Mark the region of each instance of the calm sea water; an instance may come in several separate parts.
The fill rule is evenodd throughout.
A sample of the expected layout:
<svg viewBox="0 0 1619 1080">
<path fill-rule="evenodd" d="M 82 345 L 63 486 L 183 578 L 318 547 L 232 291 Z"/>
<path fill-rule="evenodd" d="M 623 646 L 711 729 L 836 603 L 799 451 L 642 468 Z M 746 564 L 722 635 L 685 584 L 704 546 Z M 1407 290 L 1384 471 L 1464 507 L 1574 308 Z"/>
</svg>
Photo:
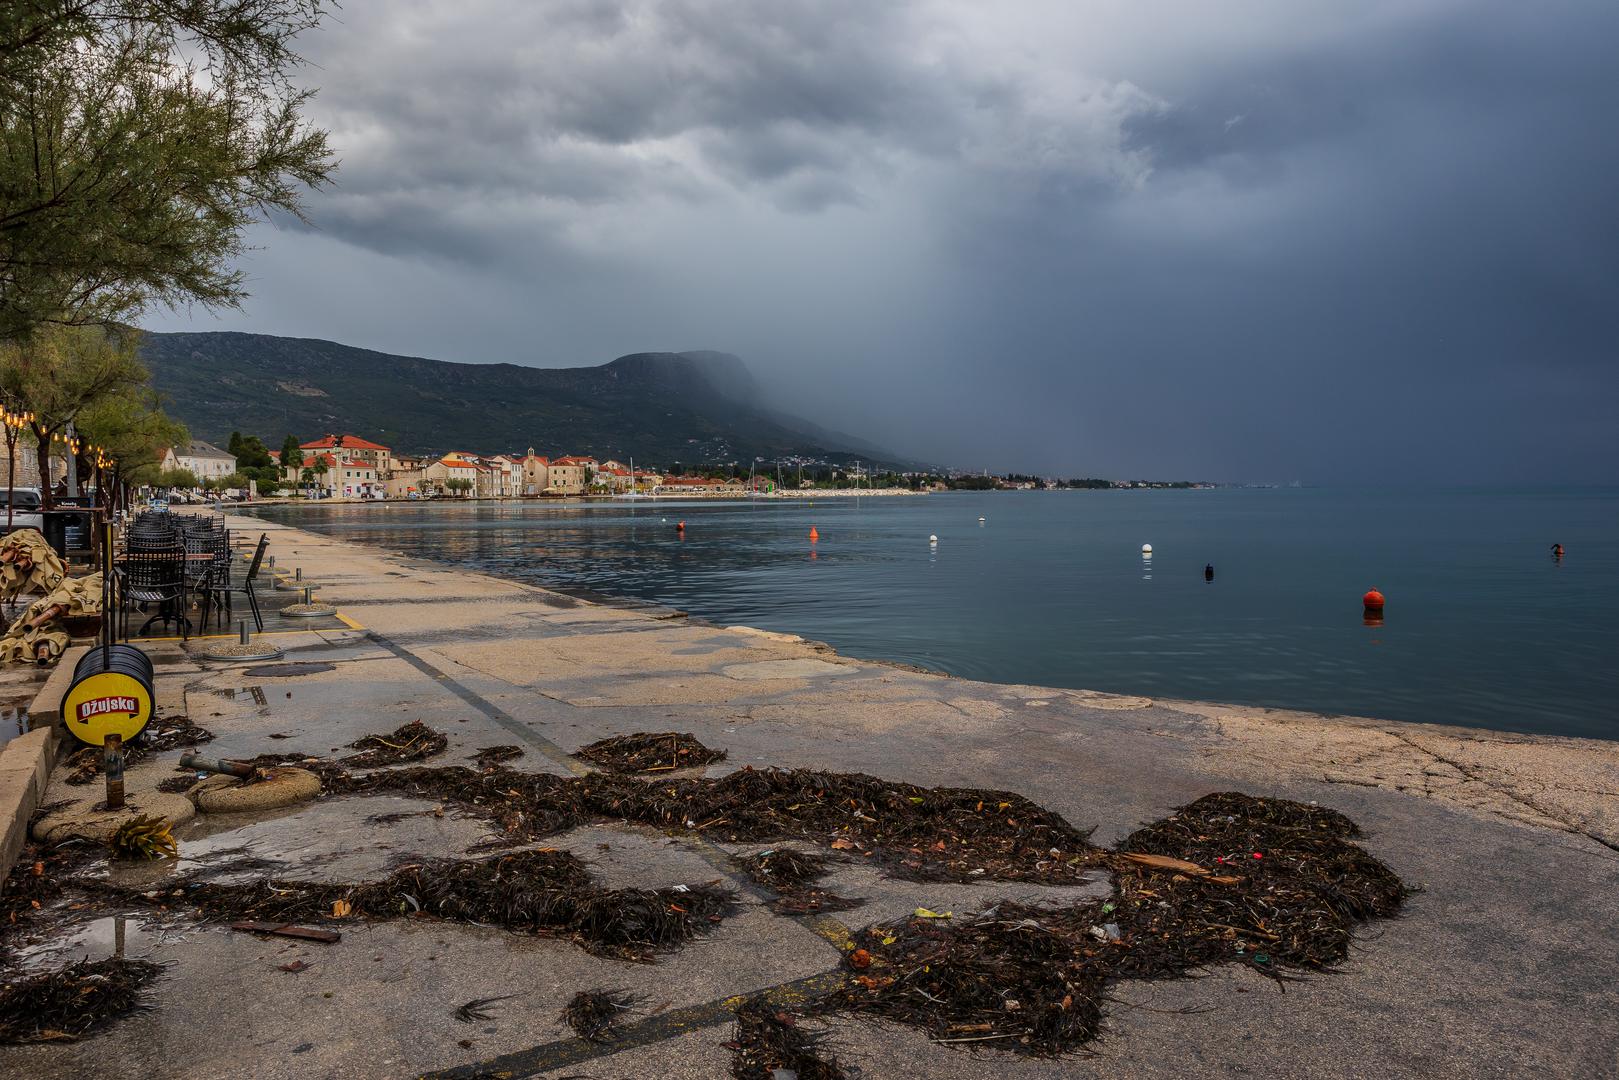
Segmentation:
<svg viewBox="0 0 1619 1080">
<path fill-rule="evenodd" d="M 1619 739 L 1619 490 L 1264 490 L 991 493 L 747 503 L 470 503 L 264 507 L 259 513 L 310 529 L 550 586 L 580 588 L 660 602 L 711 620 L 803 634 L 853 655 L 902 661 L 977 679 L 1197 699 L 1533 732 Z M 1373 585 L 1388 596 L 1384 625 L 1364 626 L 1360 598 Z M 1554 541 L 1568 549 L 1561 563 L 1549 556 Z"/>
</svg>

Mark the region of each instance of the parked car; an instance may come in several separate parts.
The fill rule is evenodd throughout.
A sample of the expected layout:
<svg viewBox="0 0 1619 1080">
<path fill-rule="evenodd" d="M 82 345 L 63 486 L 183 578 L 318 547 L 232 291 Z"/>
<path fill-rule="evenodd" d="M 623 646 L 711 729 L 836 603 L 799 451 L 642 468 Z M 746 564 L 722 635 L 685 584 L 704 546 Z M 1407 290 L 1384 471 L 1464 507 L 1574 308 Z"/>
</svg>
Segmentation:
<svg viewBox="0 0 1619 1080">
<path fill-rule="evenodd" d="M 11 530 L 26 528 L 43 530 L 42 501 L 40 490 L 36 487 L 16 487 L 10 492 Z M 7 492 L 0 488 L 0 531 L 6 531 L 4 515 L 7 508 Z"/>
</svg>

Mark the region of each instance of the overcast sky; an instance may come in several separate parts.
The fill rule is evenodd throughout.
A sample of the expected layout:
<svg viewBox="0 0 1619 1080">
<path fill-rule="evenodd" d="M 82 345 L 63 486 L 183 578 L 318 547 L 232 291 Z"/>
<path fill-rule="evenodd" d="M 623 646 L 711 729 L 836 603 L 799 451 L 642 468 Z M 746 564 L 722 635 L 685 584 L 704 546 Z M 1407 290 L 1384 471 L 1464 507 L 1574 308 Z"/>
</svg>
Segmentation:
<svg viewBox="0 0 1619 1080">
<path fill-rule="evenodd" d="M 304 43 L 314 108 L 343 160 L 336 185 L 310 200 L 311 229 L 280 221 L 256 230 L 246 268 L 253 295 L 240 313 L 152 316 L 150 329 L 234 329 L 312 337 L 448 360 L 576 367 L 635 351 L 711 348 L 740 354 L 783 407 L 909 454 L 954 465 L 1117 477 L 1366 481 L 1619 479 L 1619 62 L 1619 3 L 1386 0 L 908 0 L 354 0 Z"/>
</svg>

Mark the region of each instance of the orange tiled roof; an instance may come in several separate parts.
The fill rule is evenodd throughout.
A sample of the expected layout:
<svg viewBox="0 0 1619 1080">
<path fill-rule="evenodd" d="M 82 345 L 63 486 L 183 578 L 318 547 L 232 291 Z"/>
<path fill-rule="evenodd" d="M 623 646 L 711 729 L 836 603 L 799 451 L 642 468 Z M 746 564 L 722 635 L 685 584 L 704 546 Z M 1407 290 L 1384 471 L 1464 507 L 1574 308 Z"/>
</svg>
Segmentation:
<svg viewBox="0 0 1619 1080">
<path fill-rule="evenodd" d="M 317 440 L 307 443 L 301 444 L 301 449 L 355 449 L 388 451 L 388 447 L 372 442 L 350 434 L 337 435 L 329 434 Z"/>
</svg>

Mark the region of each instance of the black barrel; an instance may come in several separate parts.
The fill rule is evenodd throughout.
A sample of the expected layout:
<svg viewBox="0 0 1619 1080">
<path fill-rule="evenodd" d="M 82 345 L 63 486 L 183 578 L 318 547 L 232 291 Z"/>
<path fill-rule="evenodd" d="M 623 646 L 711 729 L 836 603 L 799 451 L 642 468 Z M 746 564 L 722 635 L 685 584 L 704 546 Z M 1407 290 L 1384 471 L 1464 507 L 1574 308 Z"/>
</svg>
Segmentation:
<svg viewBox="0 0 1619 1080">
<path fill-rule="evenodd" d="M 110 671 L 130 676 L 140 682 L 151 692 L 154 676 L 154 667 L 148 655 L 138 647 L 126 644 L 115 644 L 108 646 L 94 646 L 76 664 L 72 681 L 76 683 L 92 675 Z"/>
</svg>

